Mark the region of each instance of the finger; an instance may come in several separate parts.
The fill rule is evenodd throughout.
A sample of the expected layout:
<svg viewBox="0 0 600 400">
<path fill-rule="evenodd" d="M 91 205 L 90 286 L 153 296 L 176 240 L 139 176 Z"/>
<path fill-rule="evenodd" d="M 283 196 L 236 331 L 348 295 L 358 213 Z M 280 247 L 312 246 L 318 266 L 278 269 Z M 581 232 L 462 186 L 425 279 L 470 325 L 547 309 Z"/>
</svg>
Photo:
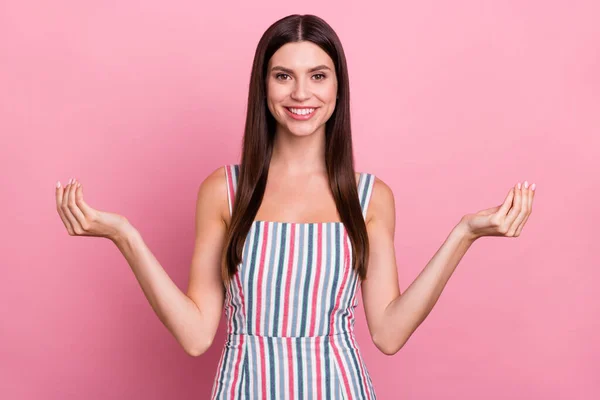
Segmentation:
<svg viewBox="0 0 600 400">
<path fill-rule="evenodd" d="M 507 217 L 506 216 L 510 208 L 514 198 L 515 190 L 514 188 L 511 188 L 504 202 L 501 206 L 498 211 L 498 214 L 503 217 Z"/>
<path fill-rule="evenodd" d="M 74 232 L 71 225 L 66 216 L 62 208 L 62 202 L 64 190 L 62 186 L 58 180 L 56 190 L 56 197 L 57 211 L 59 215 L 69 234 L 73 234 Z"/>
<path fill-rule="evenodd" d="M 77 181 L 75 181 L 72 189 L 69 195 L 68 205 L 71 212 L 84 232 L 88 230 L 89 227 L 85 216 L 77 204 L 76 197 L 78 192 L 80 188 L 80 183 Z"/>
<path fill-rule="evenodd" d="M 81 228 L 75 217 L 73 215 L 69 207 L 69 200 L 70 194 L 73 189 L 74 184 L 73 183 L 73 178 L 67 186 L 65 192 L 63 195 L 62 204 L 62 208 L 65 215 L 70 223 L 75 234 L 81 233 Z"/>
<path fill-rule="evenodd" d="M 516 234 L 518 229 L 522 224 L 525 220 L 528 214 L 528 205 L 529 189 L 529 185 L 526 180 L 522 185 L 520 192 L 521 192 L 520 201 L 520 210 L 517 216 L 511 226 L 506 236 L 519 236 Z"/>
<path fill-rule="evenodd" d="M 523 220 L 519 225 L 519 226 L 515 232 L 514 236 L 520 236 L 522 230 L 529 217 L 529 215 L 526 215 L 526 216 Z"/>
<path fill-rule="evenodd" d="M 521 189 L 518 188 L 518 185 L 515 185 L 514 189 L 514 193 L 515 193 L 511 208 L 506 217 L 505 224 L 504 228 L 507 228 L 507 233 L 511 233 L 511 228 L 513 228 L 513 224 L 515 220 L 518 216 L 521 210 Z"/>
<path fill-rule="evenodd" d="M 88 221 L 92 221 L 91 220 L 94 215 L 94 211 L 96 211 L 88 205 L 84 200 L 83 195 L 83 185 L 79 183 L 78 181 L 79 185 L 76 191 L 75 198 L 75 202 L 80 210 Z"/>
<path fill-rule="evenodd" d="M 530 186 L 528 191 L 527 194 L 527 214 L 525 218 L 521 223 L 515 233 L 518 237 L 519 236 L 529 217 L 531 215 L 532 209 L 533 198 L 535 194 L 535 192 L 532 188 L 532 186 Z"/>
</svg>

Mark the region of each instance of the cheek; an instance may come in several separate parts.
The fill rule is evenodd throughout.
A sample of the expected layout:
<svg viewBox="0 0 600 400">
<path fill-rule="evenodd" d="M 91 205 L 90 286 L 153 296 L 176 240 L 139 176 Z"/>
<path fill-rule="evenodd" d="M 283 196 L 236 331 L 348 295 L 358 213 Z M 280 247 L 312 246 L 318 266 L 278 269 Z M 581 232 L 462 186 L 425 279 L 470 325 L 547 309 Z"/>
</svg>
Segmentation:
<svg viewBox="0 0 600 400">
<path fill-rule="evenodd" d="M 272 99 L 274 100 L 272 101 L 278 101 L 285 97 L 288 89 L 285 88 L 284 85 L 280 85 L 275 83 L 270 83 L 267 85 L 267 89 L 268 97 Z"/>
<path fill-rule="evenodd" d="M 273 102 L 269 100 L 267 103 L 268 108 L 271 115 L 276 119 L 280 119 L 280 114 L 281 114 L 278 110 L 276 106 L 274 106 Z"/>
<path fill-rule="evenodd" d="M 319 88 L 318 92 L 318 96 L 322 99 L 323 102 L 330 103 L 335 103 L 337 94 L 337 88 L 334 86 L 327 86 L 329 87 L 325 87 Z"/>
<path fill-rule="evenodd" d="M 275 109 L 286 99 L 287 95 L 280 89 L 269 90 L 267 97 L 267 101 L 269 105 L 269 106 L 272 110 Z"/>
</svg>

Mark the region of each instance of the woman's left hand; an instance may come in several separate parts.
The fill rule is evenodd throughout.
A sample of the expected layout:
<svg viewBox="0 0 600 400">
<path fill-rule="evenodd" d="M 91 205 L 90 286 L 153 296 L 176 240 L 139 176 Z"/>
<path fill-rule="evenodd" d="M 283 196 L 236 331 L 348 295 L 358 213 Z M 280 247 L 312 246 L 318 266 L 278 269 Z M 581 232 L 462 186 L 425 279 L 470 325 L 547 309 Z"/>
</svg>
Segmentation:
<svg viewBox="0 0 600 400">
<path fill-rule="evenodd" d="M 483 236 L 494 236 L 517 237 L 519 236 L 532 211 L 532 205 L 535 193 L 535 184 L 529 186 L 526 180 L 524 185 L 518 184 L 511 188 L 502 205 L 480 211 L 474 214 L 468 214 L 463 217 L 461 222 L 465 227 L 470 237 L 474 240 Z"/>
</svg>

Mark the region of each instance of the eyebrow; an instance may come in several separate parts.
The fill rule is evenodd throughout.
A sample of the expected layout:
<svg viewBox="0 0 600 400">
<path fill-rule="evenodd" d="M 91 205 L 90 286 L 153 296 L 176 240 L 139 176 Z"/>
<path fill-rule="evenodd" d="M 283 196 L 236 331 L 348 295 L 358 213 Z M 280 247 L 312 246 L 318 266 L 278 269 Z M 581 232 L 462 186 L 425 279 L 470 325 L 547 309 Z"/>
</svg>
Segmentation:
<svg viewBox="0 0 600 400">
<path fill-rule="evenodd" d="M 293 70 L 280 66 L 275 66 L 271 68 L 271 71 L 278 70 L 282 71 L 289 74 L 293 74 Z M 332 69 L 325 65 L 319 65 L 317 66 L 312 68 L 308 70 L 309 73 L 312 72 L 319 70 L 330 70 Z"/>
</svg>

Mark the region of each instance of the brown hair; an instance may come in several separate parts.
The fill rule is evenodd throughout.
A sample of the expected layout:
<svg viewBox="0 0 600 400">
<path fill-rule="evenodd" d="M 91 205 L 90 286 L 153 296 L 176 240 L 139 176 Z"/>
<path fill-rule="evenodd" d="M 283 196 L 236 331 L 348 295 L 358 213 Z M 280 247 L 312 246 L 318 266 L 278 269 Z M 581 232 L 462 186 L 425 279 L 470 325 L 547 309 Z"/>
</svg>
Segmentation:
<svg viewBox="0 0 600 400">
<path fill-rule="evenodd" d="M 332 28 L 322 19 L 313 15 L 300 15 L 294 14 L 283 18 L 271 25 L 261 37 L 255 53 L 250 80 L 247 112 L 243 142 L 242 156 L 234 205 L 223 256 L 222 275 L 225 285 L 229 283 L 242 259 L 244 242 L 258 211 L 264 195 L 276 128 L 276 121 L 268 109 L 266 99 L 266 87 L 267 65 L 273 54 L 283 45 L 290 42 L 309 41 L 319 46 L 330 56 L 334 63 L 338 84 L 338 98 L 334 112 L 326 123 L 325 144 L 325 161 L 331 190 L 341 219 L 348 232 L 354 254 L 352 267 L 362 280 L 366 278 L 369 247 L 367 231 L 360 204 L 355 176 L 350 117 L 349 79 L 345 56 L 340 40 Z"/>
</svg>

